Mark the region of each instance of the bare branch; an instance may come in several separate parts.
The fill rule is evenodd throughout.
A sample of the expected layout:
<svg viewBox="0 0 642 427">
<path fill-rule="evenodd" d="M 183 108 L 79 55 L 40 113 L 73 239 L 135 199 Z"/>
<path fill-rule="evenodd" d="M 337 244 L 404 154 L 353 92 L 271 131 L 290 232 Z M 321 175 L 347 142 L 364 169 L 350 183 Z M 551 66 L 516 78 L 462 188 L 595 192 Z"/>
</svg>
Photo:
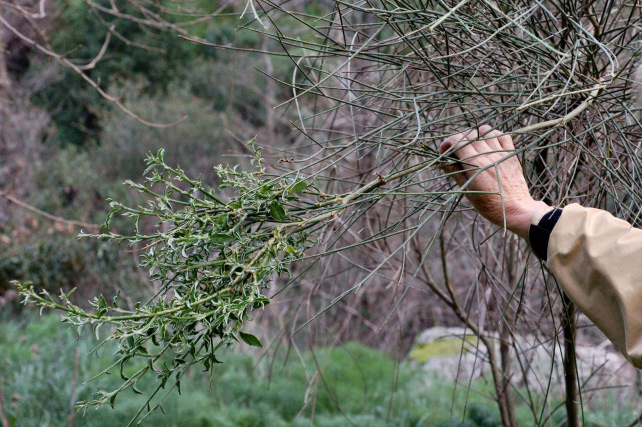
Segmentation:
<svg viewBox="0 0 642 427">
<path fill-rule="evenodd" d="M 76 227 L 84 227 L 90 230 L 96 230 L 100 229 L 100 225 L 88 223 L 80 221 L 69 220 L 53 215 L 43 211 L 16 198 L 4 192 L 0 192 L 0 196 L 21 207 L 46 218 L 58 223 L 70 225 Z"/>
<path fill-rule="evenodd" d="M 85 65 L 77 67 L 82 71 L 86 71 L 94 68 L 98 62 L 102 59 L 106 51 L 108 46 L 111 39 L 111 36 L 115 28 L 115 25 L 111 25 L 107 34 L 105 40 L 101 49 L 96 57 L 89 63 Z"/>
</svg>

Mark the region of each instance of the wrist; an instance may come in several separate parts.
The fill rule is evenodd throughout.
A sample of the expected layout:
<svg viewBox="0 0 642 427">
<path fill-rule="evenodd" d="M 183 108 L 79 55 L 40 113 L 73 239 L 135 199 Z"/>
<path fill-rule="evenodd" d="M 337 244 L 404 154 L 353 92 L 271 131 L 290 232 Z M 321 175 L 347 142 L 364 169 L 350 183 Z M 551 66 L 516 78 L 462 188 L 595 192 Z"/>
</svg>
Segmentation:
<svg viewBox="0 0 642 427">
<path fill-rule="evenodd" d="M 542 201 L 531 200 L 531 201 L 520 206 L 519 212 L 518 212 L 511 216 L 509 223 L 509 218 L 507 218 L 507 228 L 514 233 L 528 241 L 529 231 L 530 227 L 534 220 L 541 219 L 544 214 L 552 209 L 552 208 Z"/>
<path fill-rule="evenodd" d="M 533 220 L 529 229 L 529 243 L 534 254 L 540 259 L 547 262 L 548 246 L 551 234 L 562 214 L 562 209 L 552 207 L 543 214 L 541 216 L 537 213 Z"/>
</svg>

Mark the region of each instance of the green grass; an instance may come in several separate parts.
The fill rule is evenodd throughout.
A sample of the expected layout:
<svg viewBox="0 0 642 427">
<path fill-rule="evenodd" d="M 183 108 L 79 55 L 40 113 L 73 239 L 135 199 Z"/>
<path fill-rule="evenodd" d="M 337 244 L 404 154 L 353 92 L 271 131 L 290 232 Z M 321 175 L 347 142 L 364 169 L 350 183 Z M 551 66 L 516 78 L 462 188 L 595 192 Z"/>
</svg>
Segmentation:
<svg viewBox="0 0 642 427">
<path fill-rule="evenodd" d="M 182 382 L 181 396 L 173 389 L 162 404 L 163 411 L 155 411 L 140 424 L 146 426 L 205 427 L 209 426 L 252 427 L 307 426 L 334 427 L 354 425 L 371 427 L 398 426 L 495 426 L 500 424 L 498 410 L 488 396 L 492 394 L 492 384 L 483 380 L 475 381 L 469 394 L 464 386 L 458 387 L 453 401 L 453 385 L 428 378 L 426 374 L 403 363 L 395 371 L 395 362 L 387 354 L 351 342 L 335 349 L 323 348 L 304 353 L 305 367 L 292 351 L 287 358 L 284 350 L 273 359 L 265 358 L 258 364 L 255 358 L 238 350 L 221 354 L 222 364 L 214 366 L 212 376 L 194 368 Z M 114 387 L 120 380 L 117 372 L 87 385 L 83 382 L 106 367 L 113 358 L 115 347 L 101 349 L 97 356 L 87 356 L 96 340 L 83 335 L 78 341 L 74 332 L 59 322 L 57 315 L 49 315 L 42 317 L 25 316 L 19 320 L 0 322 L 0 373 L 8 412 L 14 426 L 67 426 L 72 390 L 76 349 L 79 353 L 77 399 L 89 399 L 96 386 L 105 388 Z M 121 426 L 127 424 L 145 401 L 145 397 L 129 392 L 117 398 L 114 409 L 106 407 L 77 414 L 75 426 Z M 586 418 L 610 425 L 613 417 L 632 419 L 605 406 Z M 518 406 L 519 425 L 532 425 L 532 419 L 524 406 Z M 322 371 L 322 376 L 315 376 L 316 367 L 315 358 Z M 154 386 L 152 380 L 140 387 L 147 390 Z M 308 378 L 314 378 L 313 387 L 308 387 Z"/>
</svg>

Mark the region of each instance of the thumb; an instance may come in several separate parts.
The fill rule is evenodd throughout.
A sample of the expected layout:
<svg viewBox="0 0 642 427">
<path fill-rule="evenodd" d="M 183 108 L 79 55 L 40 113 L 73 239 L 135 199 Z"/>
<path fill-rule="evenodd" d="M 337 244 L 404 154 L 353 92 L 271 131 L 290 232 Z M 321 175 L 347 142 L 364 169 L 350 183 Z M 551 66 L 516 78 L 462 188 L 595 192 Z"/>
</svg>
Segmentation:
<svg viewBox="0 0 642 427">
<path fill-rule="evenodd" d="M 439 167 L 443 170 L 446 175 L 454 179 L 457 184 L 461 187 L 467 180 L 466 176 L 465 171 L 462 166 L 457 159 L 455 155 L 450 156 L 445 156 L 441 158 L 442 162 Z M 441 143 L 439 147 L 439 151 L 442 155 L 446 152 L 452 147 L 453 143 L 451 137 Z"/>
</svg>

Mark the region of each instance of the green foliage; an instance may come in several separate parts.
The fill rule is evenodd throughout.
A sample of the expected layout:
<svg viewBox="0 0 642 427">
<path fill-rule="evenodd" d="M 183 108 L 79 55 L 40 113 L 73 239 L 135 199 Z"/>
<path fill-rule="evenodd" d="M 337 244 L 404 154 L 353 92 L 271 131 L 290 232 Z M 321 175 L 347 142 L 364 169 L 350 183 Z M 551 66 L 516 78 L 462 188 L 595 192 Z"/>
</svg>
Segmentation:
<svg viewBox="0 0 642 427">
<path fill-rule="evenodd" d="M 404 365 L 399 370 L 399 385 L 393 394 L 394 372 L 391 368 L 395 362 L 382 352 L 353 343 L 333 349 L 323 347 L 314 352 L 321 365 L 328 389 L 318 380 L 309 391 L 308 381 L 317 369 L 311 352 L 303 353 L 307 368 L 295 359 L 287 359 L 285 350 L 278 352 L 274 360 L 266 360 L 258 364 L 249 356 L 234 352 L 223 352 L 224 364 L 219 364 L 211 380 L 195 369 L 183 378 L 181 389 L 182 397 L 174 389 L 163 403 L 164 414 L 159 411 L 146 418 L 141 425 L 195 427 L 208 426 L 267 426 L 309 426 L 312 415 L 316 426 L 343 426 L 347 424 L 346 415 L 355 425 L 388 426 L 433 426 L 439 420 L 447 420 L 450 416 L 447 396 L 452 392 L 449 385 L 441 385 L 427 391 L 422 384 L 421 373 Z M 73 388 L 74 370 L 79 372 L 75 391 L 82 400 L 88 398 L 92 390 L 84 381 L 115 361 L 116 342 L 106 343 L 93 357 L 85 357 L 96 343 L 91 337 L 83 336 L 77 341 L 73 330 L 61 328 L 57 316 L 50 315 L 40 318 L 26 318 L 21 322 L 0 322 L 0 352 L 2 359 L 0 374 L 5 395 L 15 397 L 7 409 L 15 425 L 37 425 L 46 421 L 51 425 L 66 425 Z M 78 413 L 75 426 L 125 425 L 145 402 L 145 397 L 129 391 L 116 401 L 114 409 L 106 408 Z M 100 387 L 117 385 L 119 374 L 102 377 Z M 141 380 L 140 389 L 147 390 L 154 386 L 153 379 Z M 481 401 L 480 405 L 492 414 L 493 402 Z M 311 402 L 305 405 L 306 392 L 310 399 L 317 399 L 313 412 Z M 330 394 L 335 396 L 340 407 L 329 398 Z M 77 364 L 74 356 L 78 348 L 79 355 Z"/>
<path fill-rule="evenodd" d="M 230 346 L 238 337 L 252 310 L 263 307 L 270 302 L 263 292 L 275 275 L 289 274 L 288 265 L 301 257 L 311 244 L 310 239 L 325 223 L 344 211 L 354 200 L 365 197 L 375 201 L 385 196 L 376 190 L 391 180 L 401 178 L 425 167 L 423 163 L 387 177 L 379 177 L 354 191 L 340 195 L 323 194 L 307 179 L 298 176 L 267 177 L 263 169 L 260 151 L 251 140 L 249 147 L 254 153 L 255 172 L 240 171 L 238 167 L 220 166 L 215 167 L 220 182 L 219 189 L 231 196 L 227 203 L 199 179 L 191 179 L 179 167 L 173 168 L 165 163 L 163 150 L 148 156 L 144 184 L 126 181 L 130 188 L 148 197 L 146 206 L 131 207 L 111 200 L 112 211 L 108 214 L 102 234 L 92 236 L 140 246 L 140 266 L 149 270 L 150 278 L 160 285 L 156 296 L 145 304 L 137 301 L 134 310 L 122 308 L 117 294 L 110 304 L 102 294 L 91 301 L 93 313 L 74 305 L 63 291 L 57 301 L 45 290 L 38 293 L 30 282 L 16 284 L 25 301 L 65 312 L 63 320 L 79 327 L 90 326 L 98 337 L 100 327 L 106 324 L 114 326 L 106 340 L 119 342 L 119 365 L 123 383 L 113 391 L 98 390 L 96 400 L 82 403 L 82 407 L 114 403 L 119 393 L 129 388 L 138 393 L 137 384 L 142 377 L 153 372 L 160 382 L 149 398 L 150 402 L 170 380 L 179 390 L 182 377 L 192 365 L 202 363 L 207 371 L 218 362 L 216 352 L 223 346 Z M 134 220 L 134 234 L 122 235 L 110 230 L 111 221 L 119 213 Z"/>
<path fill-rule="evenodd" d="M 117 0 L 116 4 L 121 18 L 89 6 L 85 1 L 59 2 L 56 8 L 62 12 L 52 24 L 51 49 L 81 66 L 89 63 L 99 54 L 108 36 L 109 40 L 104 54 L 92 69 L 84 70 L 85 75 L 113 95 L 120 95 L 125 91 L 124 101 L 145 96 L 161 104 L 173 102 L 164 98 L 173 86 L 190 86 L 194 97 L 212 103 L 209 108 L 220 112 L 231 106 L 236 114 L 241 115 L 250 126 L 243 126 L 245 139 L 255 134 L 252 128 L 265 125 L 263 94 L 265 77 L 257 72 L 247 72 L 254 67 L 264 67 L 263 59 L 255 55 L 235 55 L 229 51 L 180 39 L 175 25 L 188 19 L 183 13 L 171 13 L 177 6 L 175 2 L 164 0 L 145 7 L 158 12 L 158 25 L 144 25 L 135 21 L 152 22 L 151 18 L 130 2 Z M 52 118 L 52 139 L 60 146 L 84 146 L 91 142 L 102 144 L 103 116 L 114 107 L 105 99 L 74 70 L 57 64 L 43 63 L 31 70 L 32 79 L 39 81 L 32 96 L 32 101 L 46 110 Z M 252 49 L 261 48 L 261 37 L 258 33 L 239 28 L 239 18 L 234 13 L 237 6 L 229 5 L 218 12 L 221 14 L 185 27 L 193 36 L 218 45 L 233 45 L 240 48 Z M 287 58 L 274 58 L 273 74 L 278 80 L 290 75 L 294 66 Z M 190 2 L 194 12 L 211 13 L 220 8 L 219 2 Z M 153 123 L 157 118 L 147 115 L 144 108 L 133 111 Z M 128 92 L 123 88 L 137 81 L 136 91 Z M 98 5 L 111 9 L 112 5 L 107 1 L 96 1 Z M 172 123 L 179 117 L 174 116 L 169 120 L 156 123 Z"/>
<path fill-rule="evenodd" d="M 214 60 L 197 60 L 192 63 L 185 79 L 193 95 L 202 100 L 211 103 L 210 108 L 219 111 L 232 111 L 241 116 L 247 123 L 244 127 L 248 129 L 264 126 L 266 118 L 266 109 L 271 108 L 280 100 L 290 95 L 285 86 L 275 83 L 275 99 L 266 99 L 266 80 L 269 78 L 251 69 L 255 67 L 264 70 L 265 63 L 254 56 L 243 56 L 237 52 L 238 57 L 234 60 L 221 54 Z M 292 73 L 293 65 L 282 58 L 278 57 L 270 59 L 273 69 L 272 77 L 281 80 L 288 80 Z M 287 134 L 289 130 L 287 126 L 281 125 L 283 135 Z M 249 33 L 243 31 L 238 34 Z"/>
<path fill-rule="evenodd" d="M 501 425 L 501 419 L 499 415 L 496 411 L 491 410 L 487 407 L 476 404 L 472 404 L 469 409 L 468 414 L 468 419 L 480 427 L 492 427 Z"/>
<path fill-rule="evenodd" d="M 231 63 L 199 60 L 193 63 L 185 80 L 169 84 L 164 91 L 147 92 L 148 83 L 142 80 L 120 82 L 110 87 L 110 92 L 122 99 L 125 106 L 147 120 L 156 123 L 169 123 L 180 122 L 168 128 L 153 128 L 139 123 L 117 109 L 103 110 L 98 117 L 101 126 L 100 143 L 88 150 L 95 163 L 96 170 L 100 176 L 120 183 L 123 178 L 138 179 L 144 171 L 144 163 L 132 160 L 144 159 L 147 153 L 165 149 L 166 157 L 179 164 L 188 165 L 195 175 L 200 174 L 205 182 L 211 184 L 215 183 L 215 175 L 212 166 L 228 154 L 238 154 L 242 144 L 233 140 L 233 136 L 247 140 L 257 135 L 257 127 L 264 126 L 267 108 L 261 100 L 261 89 L 264 85 L 258 73 L 230 73 Z M 277 122 L 275 129 L 284 143 L 288 142 L 290 130 Z M 252 62 L 238 58 L 238 68 L 244 70 L 252 68 Z M 244 167 L 243 158 L 234 161 Z M 230 101 L 231 94 L 235 100 Z"/>
<path fill-rule="evenodd" d="M 147 283 L 142 282 L 136 268 L 135 254 L 124 252 L 122 247 L 97 240 L 78 240 L 76 236 L 78 229 L 46 219 L 27 211 L 17 211 L 15 219 L 21 220 L 7 225 L 4 232 L 11 238 L 7 241 L 0 241 L 0 248 L 4 256 L 0 258 L 0 294 L 11 287 L 9 283 L 13 280 L 32 281 L 36 288 L 56 292 L 60 289 L 80 288 L 75 297 L 86 300 L 97 292 L 110 294 L 120 287 L 128 287 L 128 297 L 135 298 L 146 291 Z M 106 194 L 117 195 L 121 199 L 135 203 L 137 193 L 131 194 L 121 185 L 103 177 L 99 173 L 101 164 L 104 160 L 88 152 L 71 147 L 60 150 L 55 147 L 46 147 L 42 159 L 33 165 L 35 191 L 25 201 L 39 209 L 66 219 L 98 224 L 104 220 L 107 204 L 104 199 Z M 115 229 L 131 226 L 131 220 L 121 217 L 114 225 Z"/>
<path fill-rule="evenodd" d="M 61 288 L 68 289 L 79 287 L 87 300 L 89 294 L 96 291 L 113 293 L 115 288 L 126 284 L 133 296 L 140 292 L 136 290 L 144 287 L 136 273 L 136 264 L 131 256 L 122 252 L 120 248 L 107 242 L 95 240 L 79 240 L 74 236 L 62 235 L 57 232 L 54 236 L 45 234 L 31 241 L 20 241 L 7 244 L 0 243 L 4 256 L 0 258 L 0 292 L 11 288 L 10 281 L 15 280 L 23 281 L 30 280 L 40 289 L 56 292 Z"/>
<path fill-rule="evenodd" d="M 220 166 L 216 168 L 221 183 L 219 188 L 233 192 L 236 196 L 229 202 L 224 202 L 198 180 L 189 179 L 180 168 L 172 168 L 165 163 L 162 150 L 156 155 L 149 155 L 145 184 L 128 183 L 131 188 L 152 197 L 146 207 L 131 208 L 114 201 L 103 230 L 109 230 L 111 220 L 118 212 L 135 219 L 135 233 L 129 237 L 109 232 L 95 237 L 146 245 L 141 249 L 141 267 L 148 269 L 152 279 L 162 286 L 156 297 L 145 305 L 138 303 L 134 312 L 120 307 L 117 295 L 110 304 L 101 295 L 90 302 L 96 314 L 89 313 L 71 303 L 66 293 L 61 293 L 62 306 L 45 291 L 38 295 L 29 282 L 19 287 L 27 301 L 62 310 L 67 313 L 63 319 L 77 326 L 92 325 L 95 334 L 104 323 L 117 326 L 107 339 L 119 342 L 120 367 L 123 384 L 114 391 L 99 391 L 96 400 L 83 405 L 113 405 L 118 394 L 130 386 L 135 392 L 138 381 L 148 372 L 154 372 L 161 381 L 152 397 L 172 378 L 179 390 L 181 378 L 189 367 L 196 363 L 202 363 L 207 371 L 218 361 L 215 354 L 218 349 L 235 341 L 251 311 L 266 305 L 269 301 L 263 292 L 272 276 L 288 272 L 287 266 L 307 248 L 307 234 L 304 220 L 286 212 L 282 204 L 300 202 L 289 190 L 294 187 L 301 188 L 298 181 L 285 178 L 274 180 L 264 177 L 258 150 L 255 158 L 257 172 L 239 172 L 234 168 Z M 269 218 L 275 211 L 275 205 L 281 222 L 291 221 L 282 225 L 269 225 Z M 155 230 L 149 233 L 144 230 L 145 220 L 150 217 L 156 219 Z M 137 366 L 132 374 L 123 374 L 130 366 Z M 257 339 L 245 337 L 255 345 L 260 345 Z M 138 358 L 148 361 L 139 367 Z"/>
<path fill-rule="evenodd" d="M 140 79 L 151 84 L 144 88 L 151 93 L 164 92 L 171 82 L 184 80 L 190 64 L 195 58 L 204 56 L 206 48 L 198 44 L 181 41 L 175 33 L 162 29 L 148 28 L 128 19 L 118 19 L 92 10 L 84 1 L 74 1 L 60 6 L 63 12 L 56 25 L 65 30 L 52 32 L 52 46 L 54 51 L 69 54 L 77 64 L 88 63 L 98 55 L 109 32 L 107 22 L 114 23 L 114 29 L 121 37 L 111 37 L 107 52 L 94 69 L 85 71 L 88 76 L 104 88 L 130 80 Z M 100 112 L 110 108 L 110 104 L 76 72 L 66 67 L 61 67 L 56 74 L 56 78 L 34 94 L 34 101 L 48 110 L 57 126 L 57 139 L 61 145 L 83 145 L 89 141 L 98 141 L 101 129 L 99 118 Z M 144 17 L 128 2 L 117 1 L 121 13 Z M 170 23 L 178 19 L 171 14 L 166 17 Z M 111 9 L 110 2 L 96 2 Z M 222 22 L 232 25 L 229 18 Z M 171 7 L 174 2 L 162 2 Z"/>
<path fill-rule="evenodd" d="M 264 359 L 259 364 L 249 355 L 227 350 L 220 355 L 224 363 L 218 364 L 211 378 L 192 368 L 182 381 L 180 397 L 175 388 L 164 401 L 162 410 L 149 415 L 141 425 L 150 426 L 211 427 L 225 426 L 308 427 L 312 416 L 314 427 L 342 427 L 348 424 L 346 416 L 357 426 L 388 427 L 484 427 L 501 425 L 493 400 L 483 397 L 490 389 L 483 379 L 470 384 L 476 392 L 465 399 L 466 390 L 461 386 L 453 403 L 453 385 L 401 363 L 396 378 L 392 367 L 396 362 L 382 352 L 353 343 L 335 348 L 322 348 L 303 353 L 305 366 L 284 351 L 278 351 L 273 360 Z M 90 357 L 85 357 L 96 345 L 95 338 L 83 334 L 78 340 L 74 330 L 60 327 L 59 317 L 53 314 L 42 317 L 26 316 L 19 321 L 0 321 L 0 377 L 7 402 L 7 410 L 14 426 L 49 425 L 66 425 L 73 391 L 74 370 L 79 372 L 75 391 L 79 399 L 89 400 L 93 388 L 86 381 L 117 360 L 118 343 L 108 342 Z M 113 409 L 109 407 L 78 413 L 75 426 L 118 426 L 127 424 L 145 401 L 145 397 L 126 390 Z M 587 408 L 586 420 L 604 425 L 625 425 L 636 416 L 634 404 L 614 410 L 613 402 L 608 398 L 593 402 L 595 407 Z M 119 379 L 117 366 L 112 375 L 102 377 L 98 385 L 104 388 L 117 386 Z M 533 425 L 526 407 L 518 404 L 519 425 Z M 316 372 L 315 357 L 329 389 L 319 380 L 307 385 Z M 141 390 L 150 390 L 156 385 L 151 377 L 139 383 Z M 314 416 L 311 399 L 315 399 Z M 332 393 L 339 407 L 330 397 Z"/>
<path fill-rule="evenodd" d="M 186 83 L 189 85 L 190 91 L 194 96 L 209 103 L 209 107 L 217 111 L 222 111 L 229 107 L 230 103 L 230 93 L 234 78 L 234 73 L 229 73 L 229 64 L 225 62 L 221 63 L 206 61 L 196 61 L 186 78 Z"/>
<path fill-rule="evenodd" d="M 251 334 L 246 333 L 242 332 L 240 332 L 239 331 L 240 337 L 246 344 L 257 347 L 262 347 L 262 345 L 258 339 L 258 338 Z"/>
<path fill-rule="evenodd" d="M 113 87 L 113 92 L 123 96 L 127 107 L 154 122 L 161 123 L 172 123 L 184 117 L 184 120 L 168 129 L 151 128 L 140 123 L 125 115 L 122 111 L 113 109 L 102 113 L 100 119 L 102 127 L 100 145 L 91 148 L 89 152 L 94 162 L 97 173 L 104 179 L 120 184 L 124 179 L 139 180 L 145 169 L 145 164 L 138 159 L 144 159 L 147 153 L 164 149 L 166 157 L 179 164 L 190 165 L 190 170 L 202 177 L 205 183 L 214 183 L 215 177 L 213 162 L 218 161 L 230 149 L 229 136 L 225 131 L 229 119 L 234 121 L 235 117 L 223 117 L 209 101 L 196 97 L 184 86 L 170 85 L 165 93 L 146 94 L 141 88 L 145 83 L 137 82 L 124 82 L 121 86 Z M 240 128 L 246 127 L 240 118 L 240 123 L 231 123 Z"/>
<path fill-rule="evenodd" d="M 99 168 L 103 160 L 94 156 L 89 152 L 71 146 L 65 149 L 59 149 L 55 147 L 47 147 L 42 160 L 35 167 L 35 185 L 39 189 L 30 196 L 29 203 L 46 212 L 60 216 L 67 219 L 93 223 L 101 223 L 105 216 L 105 211 L 108 206 L 105 201 L 106 194 L 117 194 L 121 197 L 126 196 L 119 184 L 104 179 L 99 172 Z"/>
</svg>

